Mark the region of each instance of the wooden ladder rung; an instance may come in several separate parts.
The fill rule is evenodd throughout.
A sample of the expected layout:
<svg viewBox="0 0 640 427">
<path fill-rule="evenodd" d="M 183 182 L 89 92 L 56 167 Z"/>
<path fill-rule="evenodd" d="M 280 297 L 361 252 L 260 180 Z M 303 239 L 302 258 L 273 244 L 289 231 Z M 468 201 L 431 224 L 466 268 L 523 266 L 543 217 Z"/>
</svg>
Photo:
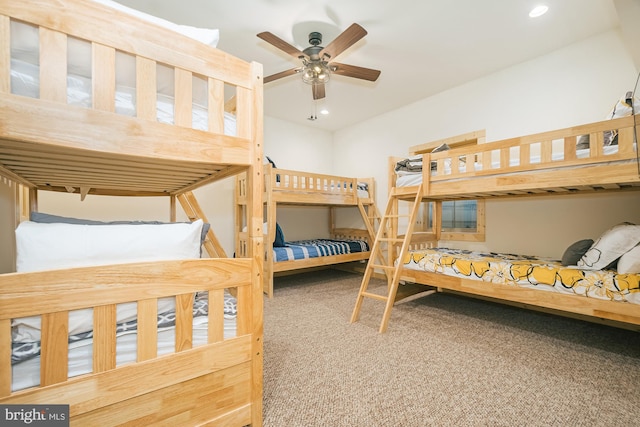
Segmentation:
<svg viewBox="0 0 640 427">
<path fill-rule="evenodd" d="M 399 243 L 397 242 L 402 242 L 405 240 L 402 238 L 398 238 L 384 237 L 377 240 L 380 240 L 378 241 L 390 242 L 394 242 Z"/>
<path fill-rule="evenodd" d="M 388 214 L 387 216 L 386 214 L 384 218 L 409 218 L 410 216 L 411 215 L 401 214 Z"/>
<path fill-rule="evenodd" d="M 376 268 L 391 270 L 395 270 L 395 266 L 384 265 L 378 264 L 371 264 L 368 266 L 375 269 Z"/>
<path fill-rule="evenodd" d="M 384 301 L 386 301 L 388 300 L 388 296 L 371 293 L 367 292 L 363 292 L 361 295 L 364 297 L 367 297 Z"/>
</svg>

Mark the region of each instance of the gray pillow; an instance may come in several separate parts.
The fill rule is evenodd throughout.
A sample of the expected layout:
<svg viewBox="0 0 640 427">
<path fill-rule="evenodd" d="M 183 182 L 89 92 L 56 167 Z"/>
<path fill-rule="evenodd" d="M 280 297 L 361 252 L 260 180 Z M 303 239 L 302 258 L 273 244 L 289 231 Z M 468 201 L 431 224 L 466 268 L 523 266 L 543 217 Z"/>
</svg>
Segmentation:
<svg viewBox="0 0 640 427">
<path fill-rule="evenodd" d="M 570 245 L 565 251 L 562 257 L 561 262 L 563 266 L 575 266 L 582 257 L 590 248 L 593 244 L 595 240 L 589 239 L 585 239 L 576 242 Z"/>
<path fill-rule="evenodd" d="M 590 146 L 590 135 L 581 135 L 578 140 L 577 143 L 576 148 L 577 150 L 588 149 Z"/>
<path fill-rule="evenodd" d="M 37 212 L 31 212 L 30 217 L 30 221 L 41 223 L 65 223 L 69 224 L 92 225 L 128 224 L 136 225 L 145 224 L 167 224 L 166 222 L 156 221 L 109 221 L 109 222 L 85 219 L 61 216 Z M 207 233 L 210 227 L 210 223 L 203 223 L 201 235 L 201 244 L 203 244 L 206 238 Z"/>
</svg>

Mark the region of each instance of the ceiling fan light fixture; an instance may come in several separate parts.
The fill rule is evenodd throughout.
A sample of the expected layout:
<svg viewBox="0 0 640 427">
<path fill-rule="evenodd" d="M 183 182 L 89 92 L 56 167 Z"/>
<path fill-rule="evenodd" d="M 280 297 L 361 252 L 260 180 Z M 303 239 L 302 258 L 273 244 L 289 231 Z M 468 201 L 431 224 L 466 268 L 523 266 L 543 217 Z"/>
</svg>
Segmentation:
<svg viewBox="0 0 640 427">
<path fill-rule="evenodd" d="M 330 69 L 327 62 L 318 60 L 319 61 L 310 61 L 305 63 L 302 72 L 302 79 L 305 83 L 313 85 L 316 84 L 323 84 L 329 81 L 330 77 Z"/>
</svg>

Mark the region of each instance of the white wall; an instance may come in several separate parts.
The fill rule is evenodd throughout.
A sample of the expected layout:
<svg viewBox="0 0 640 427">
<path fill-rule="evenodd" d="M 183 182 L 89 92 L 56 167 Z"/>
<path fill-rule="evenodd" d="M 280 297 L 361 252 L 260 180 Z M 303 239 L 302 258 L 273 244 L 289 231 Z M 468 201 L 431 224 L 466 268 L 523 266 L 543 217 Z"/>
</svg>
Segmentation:
<svg viewBox="0 0 640 427">
<path fill-rule="evenodd" d="M 406 156 L 410 146 L 485 128 L 488 141 L 492 141 L 565 127 L 603 119 L 620 96 L 633 87 L 638 72 L 617 31 L 611 31 L 519 65 L 465 84 L 338 132 L 334 136 L 334 173 L 362 176 L 374 175 L 376 179 L 378 205 L 382 210 L 387 198 L 387 156 Z M 615 196 L 607 195 L 596 198 L 602 203 L 586 202 L 584 198 L 554 198 L 550 200 L 523 200 L 487 201 L 487 241 L 476 248 L 560 257 L 568 244 L 584 236 L 597 237 L 598 233 L 622 219 L 640 223 L 640 196 L 634 192 Z M 577 214 L 583 219 L 579 222 L 573 221 Z"/>
</svg>

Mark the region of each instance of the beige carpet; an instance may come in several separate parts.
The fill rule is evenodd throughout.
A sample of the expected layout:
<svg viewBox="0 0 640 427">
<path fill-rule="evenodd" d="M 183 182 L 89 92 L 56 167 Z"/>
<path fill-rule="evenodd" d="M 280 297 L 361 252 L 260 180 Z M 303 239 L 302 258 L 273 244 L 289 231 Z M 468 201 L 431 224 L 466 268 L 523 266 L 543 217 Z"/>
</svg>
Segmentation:
<svg viewBox="0 0 640 427">
<path fill-rule="evenodd" d="M 377 332 L 383 309 L 381 301 L 365 300 L 360 321 L 351 325 L 349 321 L 361 279 L 358 275 L 329 270 L 275 279 L 275 298 L 265 301 L 264 395 L 264 427 L 424 426 L 640 426 L 640 333 L 448 294 L 435 294 L 394 307 L 388 332 L 382 335 Z"/>
</svg>

